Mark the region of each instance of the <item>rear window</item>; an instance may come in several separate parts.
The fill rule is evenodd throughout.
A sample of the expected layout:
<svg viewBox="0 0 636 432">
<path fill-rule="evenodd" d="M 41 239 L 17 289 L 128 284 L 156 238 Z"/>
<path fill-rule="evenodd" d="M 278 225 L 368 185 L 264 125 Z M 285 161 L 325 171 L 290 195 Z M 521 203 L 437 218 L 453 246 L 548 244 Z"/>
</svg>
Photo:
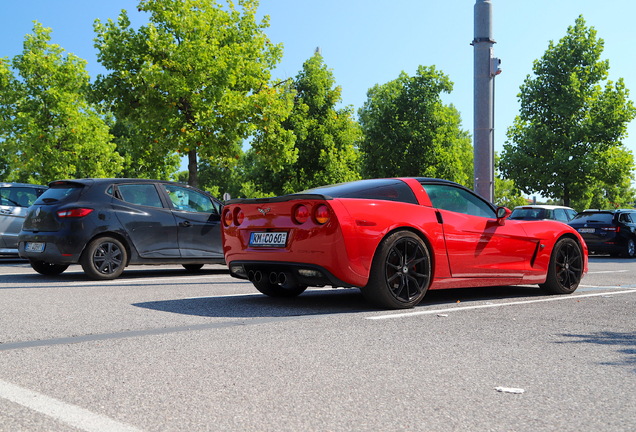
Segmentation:
<svg viewBox="0 0 636 432">
<path fill-rule="evenodd" d="M 401 180 L 390 180 L 379 179 L 375 180 L 366 180 L 317 188 L 302 192 L 303 193 L 314 193 L 321 194 L 335 198 L 346 198 L 369 199 L 384 200 L 418 204 L 417 199 L 409 186 Z"/>
<path fill-rule="evenodd" d="M 62 185 L 54 186 L 45 191 L 37 200 L 35 204 L 41 205 L 59 203 L 57 202 L 76 200 L 79 196 L 84 186 L 78 185 L 66 185 Z"/>
<path fill-rule="evenodd" d="M 509 219 L 535 220 L 539 220 L 547 218 L 545 209 L 539 208 L 530 208 L 526 209 L 522 208 L 523 209 L 514 209 Z"/>
<path fill-rule="evenodd" d="M 584 223 L 598 223 L 611 224 L 614 217 L 614 213 L 604 213 L 598 212 L 588 213 L 584 212 L 578 214 L 571 222 Z"/>
<path fill-rule="evenodd" d="M 6 206 L 23 207 L 28 207 L 34 204 L 41 189 L 22 187 L 11 187 L 9 188 L 0 188 L 0 205 Z"/>
</svg>

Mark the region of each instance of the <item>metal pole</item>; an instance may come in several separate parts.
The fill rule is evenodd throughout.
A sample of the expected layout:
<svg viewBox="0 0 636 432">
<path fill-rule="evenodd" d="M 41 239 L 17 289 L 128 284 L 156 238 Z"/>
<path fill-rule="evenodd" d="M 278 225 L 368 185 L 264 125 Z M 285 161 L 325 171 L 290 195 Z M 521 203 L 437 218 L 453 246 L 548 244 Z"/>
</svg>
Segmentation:
<svg viewBox="0 0 636 432">
<path fill-rule="evenodd" d="M 474 190 L 478 195 L 494 203 L 494 135 L 493 82 L 491 58 L 494 42 L 492 32 L 492 4 L 490 0 L 477 0 L 474 9 L 474 39 L 472 43 L 474 47 Z"/>
</svg>

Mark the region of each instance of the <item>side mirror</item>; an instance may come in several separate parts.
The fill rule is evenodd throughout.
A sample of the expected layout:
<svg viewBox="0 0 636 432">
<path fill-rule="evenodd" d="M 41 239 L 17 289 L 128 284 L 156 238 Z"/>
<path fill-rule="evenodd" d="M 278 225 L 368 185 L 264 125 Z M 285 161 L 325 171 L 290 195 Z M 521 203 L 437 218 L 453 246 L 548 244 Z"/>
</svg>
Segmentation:
<svg viewBox="0 0 636 432">
<path fill-rule="evenodd" d="M 509 217 L 511 215 L 512 211 L 505 207 L 498 207 L 496 212 L 497 220 L 497 221 L 500 225 L 504 225 L 505 221 L 505 219 Z"/>
</svg>

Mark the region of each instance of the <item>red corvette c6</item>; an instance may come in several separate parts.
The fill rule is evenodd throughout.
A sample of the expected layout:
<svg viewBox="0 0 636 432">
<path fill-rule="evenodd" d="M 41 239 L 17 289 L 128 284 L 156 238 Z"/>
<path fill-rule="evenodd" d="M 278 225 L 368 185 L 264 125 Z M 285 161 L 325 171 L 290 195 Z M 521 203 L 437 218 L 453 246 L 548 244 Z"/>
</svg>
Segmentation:
<svg viewBox="0 0 636 432">
<path fill-rule="evenodd" d="M 531 221 L 506 220 L 511 211 L 503 207 L 497 208 L 465 187 L 449 181 L 427 178 L 396 178 L 365 180 L 322 187 L 296 194 L 264 199 L 237 199 L 228 201 L 223 213 L 223 251 L 232 276 L 250 280 L 259 291 L 269 296 L 290 297 L 299 295 L 309 286 L 358 287 L 369 302 L 385 308 L 409 308 L 419 304 L 428 289 L 537 284 L 548 294 L 568 294 L 574 292 L 587 269 L 588 252 L 585 243 L 576 231 L 564 223 L 549 220 Z"/>
</svg>

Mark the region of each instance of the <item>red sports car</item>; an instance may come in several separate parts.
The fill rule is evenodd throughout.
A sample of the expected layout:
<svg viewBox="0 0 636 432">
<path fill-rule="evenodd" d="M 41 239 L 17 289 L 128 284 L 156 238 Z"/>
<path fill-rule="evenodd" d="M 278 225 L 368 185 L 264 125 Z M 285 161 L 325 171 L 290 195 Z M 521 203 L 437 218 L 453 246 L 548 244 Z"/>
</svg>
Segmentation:
<svg viewBox="0 0 636 432">
<path fill-rule="evenodd" d="M 290 297 L 299 295 L 309 286 L 358 287 L 370 302 L 385 308 L 409 308 L 419 304 L 428 289 L 537 284 L 548 294 L 568 294 L 574 292 L 587 269 L 588 254 L 586 244 L 575 230 L 562 222 L 546 220 L 536 221 L 506 220 L 511 211 L 504 207 L 497 208 L 465 187 L 449 181 L 427 178 L 394 178 L 365 180 L 322 187 L 295 194 L 265 199 L 237 199 L 228 201 L 223 212 L 223 251 L 232 276 L 250 280 L 260 292 L 273 297 Z"/>
</svg>

